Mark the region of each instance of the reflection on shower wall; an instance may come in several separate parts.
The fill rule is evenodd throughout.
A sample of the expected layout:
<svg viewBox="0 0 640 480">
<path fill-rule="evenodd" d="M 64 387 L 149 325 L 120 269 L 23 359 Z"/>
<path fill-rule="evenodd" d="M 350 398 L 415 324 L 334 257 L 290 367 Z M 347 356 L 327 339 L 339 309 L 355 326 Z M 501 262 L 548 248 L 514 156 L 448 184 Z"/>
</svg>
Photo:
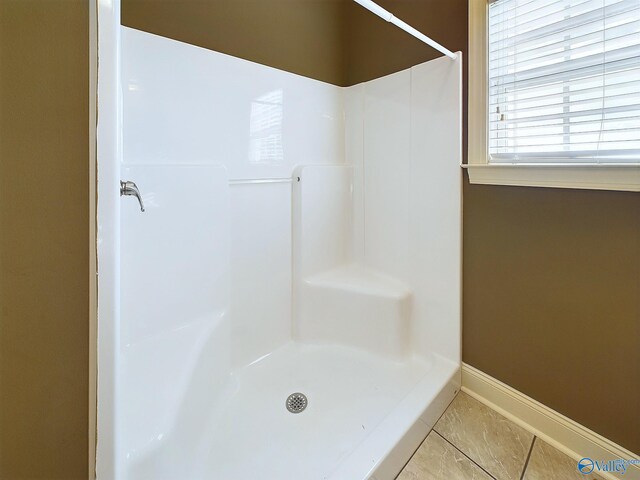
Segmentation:
<svg viewBox="0 0 640 480">
<path fill-rule="evenodd" d="M 257 164 L 270 164 L 275 165 L 280 164 L 283 160 L 282 132 L 283 114 L 283 89 L 278 89 L 261 96 L 251 103 L 250 129 L 249 162 Z"/>
<path fill-rule="evenodd" d="M 233 469 L 248 463 L 240 456 L 224 464 L 211 453 L 239 455 L 225 446 L 256 439 L 249 424 L 226 426 L 229 438 L 219 437 L 220 421 L 249 416 L 237 406 L 273 401 L 282 394 L 274 385 L 288 385 L 285 371 L 307 361 L 304 382 L 316 394 L 303 418 L 323 446 L 295 459 L 301 473 L 316 465 L 319 478 L 364 478 L 344 473 L 371 469 L 371 457 L 379 467 L 409 430 L 411 438 L 388 471 L 396 470 L 419 437 L 459 386 L 460 292 L 460 61 L 436 60 L 393 75 L 345 89 L 139 31 L 122 28 L 123 151 L 122 178 L 137 182 L 148 210 L 142 214 L 131 197 L 122 199 L 120 356 L 116 367 L 117 399 L 116 478 L 124 480 L 210 478 L 217 467 Z M 336 364 L 343 368 L 341 384 L 384 392 L 359 399 L 359 412 L 344 410 L 330 384 Z M 271 448 L 277 449 L 304 429 L 266 409 L 252 408 L 273 424 Z M 321 398 L 333 419 L 335 431 L 328 431 Z M 287 366 L 281 371 L 268 370 L 269 360 Z M 402 400 L 405 410 L 390 413 Z M 284 466 L 271 462 L 272 473 Z M 350 371 L 363 382 L 353 384 Z M 388 421 L 376 436 L 374 428 Z"/>
<path fill-rule="evenodd" d="M 228 379 L 231 371 L 269 353 L 291 339 L 292 268 L 291 257 L 291 172 L 297 164 L 340 164 L 344 162 L 341 88 L 131 29 L 122 28 L 124 130 L 123 175 L 138 184 L 148 209 L 142 215 L 133 202 L 123 201 L 122 249 L 121 386 L 118 400 L 123 412 L 118 449 L 131 465 L 153 465 L 167 473 L 173 464 L 184 465 L 184 461 L 151 462 L 147 456 L 174 436 L 184 408 L 195 408 L 193 397 L 211 405 L 232 394 L 232 390 L 211 387 Z"/>
<path fill-rule="evenodd" d="M 334 164 L 344 162 L 344 139 L 341 89 L 335 86 L 165 38 L 123 27 L 122 60 L 125 150 L 124 162 L 132 164 L 218 164 L 227 166 L 229 179 L 290 177 L 294 164 Z"/>
</svg>

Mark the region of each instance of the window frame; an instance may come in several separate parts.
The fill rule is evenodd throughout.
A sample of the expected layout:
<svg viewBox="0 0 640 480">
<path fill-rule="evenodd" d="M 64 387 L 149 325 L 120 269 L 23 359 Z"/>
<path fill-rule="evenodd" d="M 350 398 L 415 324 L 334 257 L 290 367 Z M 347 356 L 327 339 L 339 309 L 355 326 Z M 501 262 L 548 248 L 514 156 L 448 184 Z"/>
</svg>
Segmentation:
<svg viewBox="0 0 640 480">
<path fill-rule="evenodd" d="M 487 24 L 489 0 L 469 0 L 469 28 L 468 46 L 469 50 L 468 101 L 468 163 L 461 165 L 468 170 L 470 183 L 475 184 L 545 187 L 628 191 L 640 192 L 640 163 L 617 164 L 597 163 L 512 163 L 490 163 L 488 149 L 488 46 L 488 31 Z"/>
</svg>

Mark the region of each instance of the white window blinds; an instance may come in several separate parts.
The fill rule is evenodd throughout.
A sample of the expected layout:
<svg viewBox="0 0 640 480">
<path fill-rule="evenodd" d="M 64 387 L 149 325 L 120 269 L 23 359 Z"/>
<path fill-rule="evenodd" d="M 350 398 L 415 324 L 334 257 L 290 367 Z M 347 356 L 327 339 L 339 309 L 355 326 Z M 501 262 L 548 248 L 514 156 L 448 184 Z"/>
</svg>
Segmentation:
<svg viewBox="0 0 640 480">
<path fill-rule="evenodd" d="M 490 3 L 488 25 L 489 113 L 489 154 L 492 162 L 526 163 L 612 162 L 617 163 L 640 162 L 640 0 L 497 0 Z"/>
</svg>

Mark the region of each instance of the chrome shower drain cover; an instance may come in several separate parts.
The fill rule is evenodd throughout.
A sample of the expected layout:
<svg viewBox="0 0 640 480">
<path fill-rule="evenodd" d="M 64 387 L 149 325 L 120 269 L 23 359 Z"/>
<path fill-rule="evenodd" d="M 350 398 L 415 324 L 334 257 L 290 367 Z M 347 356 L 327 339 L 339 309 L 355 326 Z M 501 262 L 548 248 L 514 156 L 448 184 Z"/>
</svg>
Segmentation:
<svg viewBox="0 0 640 480">
<path fill-rule="evenodd" d="M 295 392 L 288 396 L 286 400 L 286 407 L 288 411 L 295 414 L 300 413 L 306 409 L 308 402 L 307 397 L 303 394 L 299 392 Z"/>
</svg>

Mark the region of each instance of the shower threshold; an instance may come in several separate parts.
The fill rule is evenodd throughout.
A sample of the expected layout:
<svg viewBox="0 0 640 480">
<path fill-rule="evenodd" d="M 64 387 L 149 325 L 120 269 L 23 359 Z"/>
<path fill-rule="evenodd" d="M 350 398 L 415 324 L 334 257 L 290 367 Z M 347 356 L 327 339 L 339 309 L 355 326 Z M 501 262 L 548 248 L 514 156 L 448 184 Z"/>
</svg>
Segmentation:
<svg viewBox="0 0 640 480">
<path fill-rule="evenodd" d="M 373 478 L 380 480 L 393 478 L 455 394 L 459 384 L 457 364 L 434 355 L 427 361 L 411 359 L 398 361 L 351 348 L 332 345 L 313 345 L 291 342 L 231 374 L 222 399 L 208 409 L 207 414 L 196 422 L 197 430 L 176 428 L 163 443 L 131 463 L 131 479 L 250 479 L 279 480 L 288 478 L 346 480 Z M 287 410 L 285 402 L 292 392 L 303 392 L 309 401 L 304 410 L 294 416 Z"/>
</svg>

